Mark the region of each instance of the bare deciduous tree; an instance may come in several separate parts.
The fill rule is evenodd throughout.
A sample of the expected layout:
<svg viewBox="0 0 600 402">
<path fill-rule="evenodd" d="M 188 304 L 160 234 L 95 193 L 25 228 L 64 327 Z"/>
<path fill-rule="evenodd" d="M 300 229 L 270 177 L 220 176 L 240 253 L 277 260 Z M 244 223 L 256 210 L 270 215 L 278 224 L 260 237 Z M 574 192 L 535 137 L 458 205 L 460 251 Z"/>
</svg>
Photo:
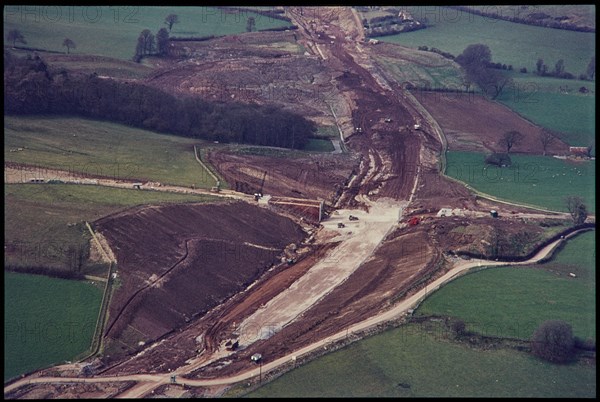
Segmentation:
<svg viewBox="0 0 600 402">
<path fill-rule="evenodd" d="M 27 43 L 25 39 L 23 34 L 18 30 L 16 29 L 11 29 L 13 30 L 9 30 L 7 39 L 13 43 L 13 47 L 17 46 L 16 45 L 16 42 L 21 42 L 19 43 L 25 44 Z"/>
<path fill-rule="evenodd" d="M 511 149 L 523 139 L 523 135 L 519 131 L 511 130 L 512 131 L 505 132 L 500 140 L 499 139 L 498 145 L 506 148 L 506 152 L 509 153 Z"/>
<path fill-rule="evenodd" d="M 251 32 L 255 30 L 255 28 L 256 22 L 254 17 L 250 17 L 247 20 L 246 32 Z"/>
<path fill-rule="evenodd" d="M 543 155 L 545 156 L 547 152 L 547 149 L 550 144 L 556 140 L 556 138 L 551 131 L 543 128 L 539 135 L 539 138 L 542 145 L 543 151 Z"/>
<path fill-rule="evenodd" d="M 67 47 L 67 52 L 69 55 L 71 47 L 72 48 L 76 48 L 76 44 L 70 39 L 69 38 L 65 38 L 62 45 L 64 46 L 62 47 Z"/>
<path fill-rule="evenodd" d="M 179 20 L 178 15 L 174 14 L 169 14 L 165 19 L 165 24 L 167 24 L 169 29 L 169 33 L 171 30 L 173 25 L 179 22 Z"/>
</svg>

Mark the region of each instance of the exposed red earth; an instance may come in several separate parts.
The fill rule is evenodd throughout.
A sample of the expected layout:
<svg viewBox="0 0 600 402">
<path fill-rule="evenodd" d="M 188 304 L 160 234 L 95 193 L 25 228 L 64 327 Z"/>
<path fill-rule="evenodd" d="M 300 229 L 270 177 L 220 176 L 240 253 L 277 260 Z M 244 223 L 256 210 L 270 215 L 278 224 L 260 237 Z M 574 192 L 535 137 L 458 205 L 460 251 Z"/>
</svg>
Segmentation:
<svg viewBox="0 0 600 402">
<path fill-rule="evenodd" d="M 107 240 L 117 259 L 120 284 L 112 299 L 104 335 L 106 347 L 102 366 L 92 378 L 114 388 L 114 378 L 136 380 L 137 384 L 119 394 L 123 397 L 145 397 L 154 392 L 166 395 L 168 376 L 172 373 L 199 387 L 201 380 L 222 380 L 257 369 L 249 357 L 260 352 L 265 366 L 319 343 L 340 332 L 387 313 L 439 278 L 449 277 L 461 261 L 448 254 L 448 250 L 488 252 L 486 246 L 501 233 L 507 245 L 516 237 L 525 236 L 533 244 L 546 236 L 535 219 L 564 219 L 565 215 L 532 211 L 523 207 L 506 205 L 479 198 L 462 185 L 439 175 L 439 164 L 444 140 L 433 119 L 422 111 L 419 101 L 436 117 L 468 112 L 466 105 L 433 103 L 428 95 L 412 98 L 399 83 L 389 80 L 371 56 L 378 48 L 366 46 L 360 21 L 349 7 L 285 8 L 299 30 L 292 32 L 246 34 L 212 41 L 176 43 L 185 59 L 168 61 L 147 82 L 169 91 L 261 103 L 270 101 L 262 90 L 272 84 L 292 87 L 294 96 L 271 98 L 276 104 L 302 113 L 317 122 L 338 125 L 349 154 L 287 154 L 280 151 L 258 155 L 235 148 L 217 147 L 206 152 L 207 160 L 230 185 L 232 194 L 263 192 L 263 199 L 210 205 L 176 205 L 134 208 L 96 221 L 94 226 Z M 449 133 L 449 145 L 475 143 L 474 149 L 487 148 L 495 132 L 476 143 L 476 131 L 459 119 L 441 118 L 439 125 Z M 522 128 L 527 136 L 522 151 L 533 150 L 536 128 L 516 120 L 506 126 Z M 219 73 L 227 77 L 224 82 L 253 84 L 254 91 L 235 92 L 233 87 L 213 85 Z M 74 366 L 40 371 L 33 376 L 79 376 Z M 303 203 L 323 202 L 323 221 L 314 223 L 314 208 L 302 212 Z M 466 211 L 463 216 L 442 218 L 435 215 L 441 207 Z M 502 112 L 478 100 L 478 114 L 486 116 Z M 23 387 L 50 387 L 30 384 L 4 395 L 13 398 L 21 398 Z M 64 397 L 66 391 L 55 387 L 48 397 Z M 295 204 L 296 211 L 275 206 L 277 202 Z M 489 209 L 499 210 L 502 220 L 489 217 Z M 227 385 L 210 390 L 210 395 L 220 395 Z M 409 218 L 419 217 L 418 224 L 408 225 Z M 112 388 L 101 396 L 113 396 Z"/>
</svg>

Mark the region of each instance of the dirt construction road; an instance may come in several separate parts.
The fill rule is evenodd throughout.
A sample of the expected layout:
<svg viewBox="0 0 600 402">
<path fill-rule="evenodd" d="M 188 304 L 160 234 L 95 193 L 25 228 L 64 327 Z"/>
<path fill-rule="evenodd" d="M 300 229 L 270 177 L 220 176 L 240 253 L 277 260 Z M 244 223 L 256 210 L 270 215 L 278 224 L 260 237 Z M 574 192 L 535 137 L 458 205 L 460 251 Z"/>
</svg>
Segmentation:
<svg viewBox="0 0 600 402">
<path fill-rule="evenodd" d="M 133 188 L 134 181 L 105 178 L 83 178 L 70 172 L 61 170 L 45 169 L 45 180 L 59 180 L 66 183 L 85 185 L 92 185 L 131 189 Z M 192 189 L 187 187 L 167 185 L 162 185 L 158 186 L 151 184 L 141 185 L 140 191 L 157 191 L 190 194 L 209 195 L 249 201 L 253 201 L 254 197 L 250 195 L 237 192 L 230 190 L 222 190 L 218 193 L 202 189 Z M 4 173 L 5 183 L 29 183 L 30 179 L 38 177 L 39 173 L 36 169 L 25 166 L 17 166 L 9 167 L 5 166 Z"/>
<path fill-rule="evenodd" d="M 391 260 L 392 248 L 399 243 L 386 243 L 386 237 L 396 227 L 405 210 L 419 203 L 419 188 L 426 184 L 424 169 L 431 169 L 436 175 L 441 140 L 428 125 L 418 108 L 403 98 L 401 89 L 395 92 L 373 63 L 368 46 L 357 42 L 363 36 L 360 23 L 349 7 L 318 7 L 311 14 L 307 8 L 286 10 L 298 27 L 299 41 L 321 59 L 341 95 L 347 102 L 347 112 L 338 111 L 336 119 L 344 132 L 344 144 L 361 157 L 360 164 L 336 204 L 340 209 L 324 222 L 320 235 L 327 238 L 319 246 L 328 246 L 327 241 L 339 243 L 335 248 L 327 248 L 283 288 L 270 288 L 271 296 L 236 316 L 231 312 L 242 303 L 213 311 L 171 337 L 156 343 L 99 375 L 90 378 L 31 375 L 5 387 L 5 395 L 25 384 L 84 382 L 104 383 L 134 381 L 140 383 L 119 395 L 130 398 L 143 397 L 170 380 L 174 372 L 178 383 L 193 386 L 207 386 L 231 384 L 263 374 L 349 335 L 402 316 L 435 289 L 475 267 L 508 265 L 504 262 L 479 260 L 454 260 L 455 265 L 421 289 L 417 287 L 394 303 L 390 302 L 392 295 L 406 289 L 394 288 L 379 292 L 382 283 L 398 284 L 418 280 L 417 275 L 424 275 L 435 253 L 426 233 L 422 232 L 405 254 L 412 271 L 402 269 Z M 222 324 L 229 336 L 229 324 L 235 320 L 237 329 L 253 324 L 272 329 L 253 341 L 240 339 L 242 350 L 217 369 L 208 365 L 232 354 L 219 347 L 224 338 L 212 336 L 209 330 Z M 256 345 L 276 351 L 260 366 L 250 366 L 250 359 L 245 356 Z M 297 328 L 300 335 L 311 332 L 316 335 L 309 342 L 307 338 L 278 340 L 277 336 Z M 514 265 L 535 263 L 549 254 L 560 240 L 540 250 L 532 259 Z M 303 312 L 315 306 L 323 312 L 314 328 Z M 430 191 L 439 199 L 457 198 L 440 185 Z M 244 302 L 259 297 L 253 288 L 239 298 Z M 427 251 L 417 264 L 412 248 Z M 386 308 L 379 299 L 368 297 L 388 292 Z M 345 311 L 347 319 L 338 325 L 339 311 Z M 425 123 L 420 131 L 410 129 L 417 122 Z M 289 349 L 276 349 L 276 342 L 287 345 Z M 338 291 L 351 299 L 335 299 Z M 387 253 L 374 258 L 383 247 Z M 349 221 L 349 214 L 357 216 L 358 220 Z M 468 191 L 461 186 L 460 198 Z M 168 373 L 162 364 L 171 363 Z M 188 192 L 206 193 L 204 191 L 184 189 Z M 338 223 L 344 223 L 345 227 L 338 228 Z M 204 373 L 195 370 L 208 368 Z"/>
<path fill-rule="evenodd" d="M 373 252 L 383 239 L 396 224 L 406 203 L 392 200 L 381 200 L 372 204 L 369 212 L 349 210 L 340 210 L 330 219 L 323 223 L 326 229 L 334 233 L 335 237 L 329 240 L 333 242 L 341 241 L 340 245 L 331 251 L 321 260 L 311 267 L 307 273 L 241 323 L 239 332 L 244 334 L 243 328 L 253 327 L 269 329 L 260 334 L 260 338 L 265 339 L 296 318 L 351 275 Z M 241 337 L 240 346 L 247 346 L 247 342 L 255 341 L 254 336 L 252 340 Z M 350 221 L 348 217 L 353 214 L 357 217 L 358 221 Z M 344 228 L 338 228 L 338 223 L 344 223 Z"/>
</svg>

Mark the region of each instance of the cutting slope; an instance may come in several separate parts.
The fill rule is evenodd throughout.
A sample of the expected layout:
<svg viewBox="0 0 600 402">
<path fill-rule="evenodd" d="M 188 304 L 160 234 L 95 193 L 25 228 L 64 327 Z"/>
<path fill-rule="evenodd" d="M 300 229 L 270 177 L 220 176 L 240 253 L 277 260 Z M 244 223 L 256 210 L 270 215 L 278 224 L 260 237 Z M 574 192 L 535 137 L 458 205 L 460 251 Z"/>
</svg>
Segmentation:
<svg viewBox="0 0 600 402">
<path fill-rule="evenodd" d="M 302 229 L 287 219 L 261 208 L 240 202 L 221 205 L 177 205 L 137 208 L 104 218 L 96 222 L 97 230 L 106 237 L 117 258 L 119 285 L 112 299 L 105 333 L 110 339 L 120 341 L 118 348 L 110 351 L 131 351 L 140 343 L 155 339 L 182 325 L 193 317 L 200 315 L 250 284 L 276 261 L 278 256 L 288 244 L 300 241 L 304 236 Z"/>
</svg>

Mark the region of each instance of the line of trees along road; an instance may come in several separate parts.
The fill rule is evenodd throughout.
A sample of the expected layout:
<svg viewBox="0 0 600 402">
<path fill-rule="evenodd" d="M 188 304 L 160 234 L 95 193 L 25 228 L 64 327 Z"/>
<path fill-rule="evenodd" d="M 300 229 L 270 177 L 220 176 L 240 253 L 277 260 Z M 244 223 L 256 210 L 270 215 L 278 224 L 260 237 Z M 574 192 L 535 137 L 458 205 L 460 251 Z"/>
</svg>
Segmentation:
<svg viewBox="0 0 600 402">
<path fill-rule="evenodd" d="M 301 149 L 307 144 L 309 137 L 317 133 L 315 124 L 301 116 L 274 106 L 264 106 L 235 103 L 215 103 L 192 97 L 176 97 L 151 87 L 139 83 L 125 82 L 88 75 L 70 73 L 65 70 L 52 71 L 41 58 L 36 56 L 24 58 L 17 57 L 5 50 L 4 85 L 4 114 L 67 114 L 107 120 L 156 131 L 189 137 L 226 142 L 233 142 Z"/>
</svg>

